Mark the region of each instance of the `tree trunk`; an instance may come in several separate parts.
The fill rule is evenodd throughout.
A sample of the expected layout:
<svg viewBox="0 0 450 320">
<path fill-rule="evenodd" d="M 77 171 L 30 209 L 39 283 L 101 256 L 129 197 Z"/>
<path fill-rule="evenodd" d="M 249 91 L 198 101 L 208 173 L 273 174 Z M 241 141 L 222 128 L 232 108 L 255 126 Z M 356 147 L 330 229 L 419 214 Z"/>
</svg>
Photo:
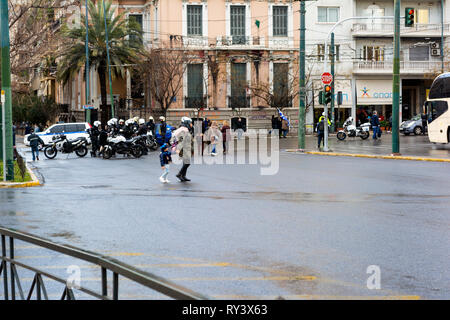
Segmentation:
<svg viewBox="0 0 450 320">
<path fill-rule="evenodd" d="M 106 124 L 109 119 L 109 112 L 107 104 L 107 100 L 106 81 L 106 69 L 104 65 L 100 65 L 98 68 L 98 72 L 100 84 L 101 94 L 101 104 L 100 108 L 101 112 L 101 121 L 102 125 L 106 125 Z"/>
</svg>

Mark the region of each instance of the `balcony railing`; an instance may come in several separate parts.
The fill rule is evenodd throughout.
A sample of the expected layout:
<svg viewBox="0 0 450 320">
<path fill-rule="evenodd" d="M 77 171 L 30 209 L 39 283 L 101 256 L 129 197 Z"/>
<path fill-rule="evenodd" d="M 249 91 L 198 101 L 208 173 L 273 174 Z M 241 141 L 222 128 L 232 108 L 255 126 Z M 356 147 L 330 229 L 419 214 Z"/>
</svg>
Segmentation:
<svg viewBox="0 0 450 320">
<path fill-rule="evenodd" d="M 248 95 L 246 96 L 228 96 L 228 107 L 233 109 L 248 108 L 250 107 L 250 96 Z"/>
<path fill-rule="evenodd" d="M 441 62 L 437 61 L 400 61 L 400 66 L 401 72 L 406 73 L 417 73 L 432 72 L 441 69 Z M 354 61 L 354 71 L 365 72 L 392 72 L 393 66 L 393 61 Z"/>
<path fill-rule="evenodd" d="M 185 108 L 202 109 L 206 108 L 207 106 L 207 98 L 205 97 L 185 97 Z"/>
<path fill-rule="evenodd" d="M 221 47 L 228 47 L 233 46 L 231 47 L 253 46 L 264 47 L 265 45 L 265 39 L 264 37 L 252 36 L 218 36 L 216 39 L 216 46 Z"/>
<path fill-rule="evenodd" d="M 382 20 L 374 20 L 374 23 L 359 23 L 353 24 L 352 31 L 354 33 L 360 34 L 373 33 L 383 33 L 387 35 L 393 34 L 394 30 L 394 24 L 391 20 L 382 22 Z M 401 21 L 400 28 L 401 35 L 409 35 L 413 36 L 421 33 L 426 34 L 440 34 L 441 30 L 441 24 L 416 24 L 412 27 L 405 27 Z M 450 32 L 450 24 L 444 24 L 444 32 Z"/>
</svg>

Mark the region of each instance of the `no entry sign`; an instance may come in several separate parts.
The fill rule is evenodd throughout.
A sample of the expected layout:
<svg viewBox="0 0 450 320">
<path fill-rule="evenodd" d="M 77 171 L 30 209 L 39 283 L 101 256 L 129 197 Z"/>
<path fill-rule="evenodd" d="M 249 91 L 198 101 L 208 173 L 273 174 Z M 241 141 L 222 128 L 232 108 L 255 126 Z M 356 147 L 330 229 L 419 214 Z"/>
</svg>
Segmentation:
<svg viewBox="0 0 450 320">
<path fill-rule="evenodd" d="M 333 80 L 333 76 L 328 72 L 324 72 L 322 75 L 321 79 L 324 85 L 330 85 Z"/>
</svg>

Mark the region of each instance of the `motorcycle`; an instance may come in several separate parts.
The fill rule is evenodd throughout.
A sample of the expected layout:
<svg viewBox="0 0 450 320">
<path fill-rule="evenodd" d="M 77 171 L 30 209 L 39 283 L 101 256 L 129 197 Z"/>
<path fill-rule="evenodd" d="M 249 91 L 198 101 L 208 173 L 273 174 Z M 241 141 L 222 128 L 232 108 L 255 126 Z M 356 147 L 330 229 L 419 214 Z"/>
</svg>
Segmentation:
<svg viewBox="0 0 450 320">
<path fill-rule="evenodd" d="M 53 142 L 51 145 L 44 147 L 44 155 L 49 159 L 55 158 L 58 152 L 65 153 L 70 153 L 75 152 L 78 157 L 84 157 L 88 152 L 87 146 L 88 142 L 86 138 L 82 137 L 77 138 L 69 141 L 65 135 L 61 135 L 53 137 Z"/>
<path fill-rule="evenodd" d="M 127 140 L 122 134 L 117 136 L 112 136 L 107 139 L 108 143 L 104 147 L 102 154 L 104 159 L 108 159 L 117 153 L 117 154 L 130 155 L 130 153 L 133 157 L 138 158 L 142 156 L 142 151 L 141 146 L 137 142 L 141 137 L 135 137 L 129 140 Z"/>
<path fill-rule="evenodd" d="M 157 150 L 158 146 L 156 140 L 153 135 L 152 131 L 148 131 L 146 137 L 145 143 L 148 150 L 153 151 Z"/>
<path fill-rule="evenodd" d="M 359 127 L 355 126 L 353 123 L 353 119 L 354 118 L 350 117 L 344 122 L 343 126 L 344 128 L 337 133 L 337 138 L 342 141 L 344 141 L 348 134 L 349 137 L 357 137 L 359 136 L 362 140 L 366 140 L 369 136 L 369 132 L 370 124 L 368 123 L 363 124 Z"/>
</svg>

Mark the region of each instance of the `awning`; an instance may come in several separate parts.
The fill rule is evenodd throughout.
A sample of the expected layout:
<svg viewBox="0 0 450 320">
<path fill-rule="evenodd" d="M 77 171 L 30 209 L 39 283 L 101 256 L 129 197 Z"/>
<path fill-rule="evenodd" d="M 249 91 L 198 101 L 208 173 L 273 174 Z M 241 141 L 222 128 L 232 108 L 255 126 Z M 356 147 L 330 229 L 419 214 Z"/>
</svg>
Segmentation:
<svg viewBox="0 0 450 320">
<path fill-rule="evenodd" d="M 388 79 L 384 80 L 356 80 L 356 89 L 357 105 L 392 105 L 392 79 Z"/>
</svg>

